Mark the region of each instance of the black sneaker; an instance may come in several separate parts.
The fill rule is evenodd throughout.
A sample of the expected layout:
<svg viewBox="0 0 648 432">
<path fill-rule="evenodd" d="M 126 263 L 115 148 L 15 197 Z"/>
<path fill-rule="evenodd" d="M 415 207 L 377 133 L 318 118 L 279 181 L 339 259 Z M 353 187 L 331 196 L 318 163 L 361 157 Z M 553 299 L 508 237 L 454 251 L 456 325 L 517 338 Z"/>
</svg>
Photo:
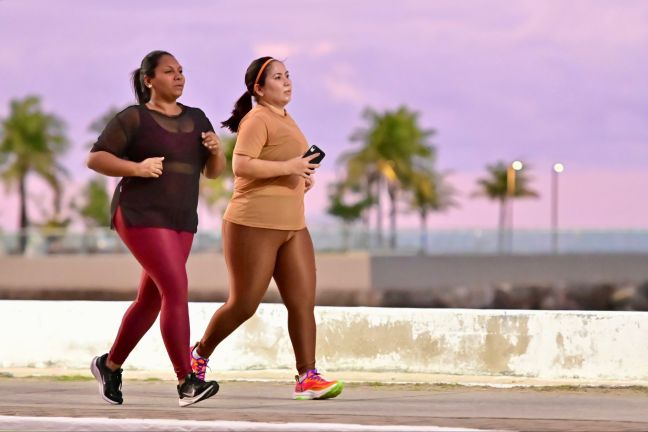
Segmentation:
<svg viewBox="0 0 648 432">
<path fill-rule="evenodd" d="M 208 398 L 214 395 L 219 391 L 219 384 L 215 381 L 202 381 L 197 378 L 194 373 L 192 373 L 187 375 L 183 384 L 177 386 L 179 397 L 179 404 L 181 408 L 198 402 Z"/>
<path fill-rule="evenodd" d="M 121 389 L 122 383 L 122 368 L 115 371 L 110 370 L 106 365 L 106 362 L 108 354 L 101 355 L 103 356 L 93 358 L 90 369 L 99 384 L 99 392 L 103 400 L 111 404 L 122 404 L 123 401 Z"/>
</svg>

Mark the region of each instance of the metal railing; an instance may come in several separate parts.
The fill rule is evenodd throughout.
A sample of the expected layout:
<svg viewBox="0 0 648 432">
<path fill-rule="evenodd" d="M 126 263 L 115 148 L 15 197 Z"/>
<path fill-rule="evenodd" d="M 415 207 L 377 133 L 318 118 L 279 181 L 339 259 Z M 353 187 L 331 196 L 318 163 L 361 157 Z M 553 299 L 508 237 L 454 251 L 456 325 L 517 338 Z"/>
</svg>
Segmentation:
<svg viewBox="0 0 648 432">
<path fill-rule="evenodd" d="M 516 230 L 507 246 L 498 244 L 498 232 L 494 230 L 428 230 L 425 246 L 421 247 L 421 233 L 416 230 L 399 230 L 397 238 L 397 246 L 394 250 L 387 247 L 388 233 L 383 233 L 382 243 L 376 232 L 360 228 L 344 229 L 337 227 L 315 227 L 310 230 L 316 250 L 320 252 L 365 251 L 380 254 L 494 254 L 503 253 L 526 254 L 563 253 L 648 253 L 648 230 L 562 230 L 558 232 L 558 244 L 552 242 L 553 232 L 548 230 Z M 107 228 L 96 228 L 84 231 L 47 229 L 30 229 L 23 232 L 0 232 L 0 254 L 19 254 L 23 242 L 25 255 L 34 256 L 68 254 L 126 253 L 127 249 L 114 231 Z M 220 231 L 200 231 L 194 236 L 192 252 L 217 252 L 221 250 Z"/>
</svg>

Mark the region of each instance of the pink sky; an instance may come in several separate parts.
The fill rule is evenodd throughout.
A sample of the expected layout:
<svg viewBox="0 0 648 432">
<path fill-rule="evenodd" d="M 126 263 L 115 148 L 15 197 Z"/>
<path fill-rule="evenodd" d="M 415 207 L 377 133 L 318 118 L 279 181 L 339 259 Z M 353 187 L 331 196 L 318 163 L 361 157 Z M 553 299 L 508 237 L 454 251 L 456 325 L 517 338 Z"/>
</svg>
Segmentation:
<svg viewBox="0 0 648 432">
<path fill-rule="evenodd" d="M 430 228 L 495 227 L 497 206 L 469 197 L 486 164 L 500 160 L 522 159 L 532 165 L 533 185 L 542 198 L 515 203 L 515 222 L 518 227 L 547 228 L 549 217 L 549 169 L 555 160 L 568 166 L 561 178 L 561 226 L 568 228 L 648 228 L 648 205 L 643 194 L 648 186 L 648 175 L 644 167 L 648 159 L 648 55 L 648 3 L 641 0 L 499 1 L 432 1 L 375 2 L 367 0 L 353 1 L 225 2 L 116 1 L 106 2 L 0 0 L 0 67 L 4 74 L 0 93 L 0 118 L 7 114 L 9 100 L 31 94 L 42 95 L 45 108 L 65 119 L 73 147 L 63 160 L 71 175 L 70 194 L 92 175 L 83 165 L 87 143 L 93 139 L 87 126 L 110 107 L 133 103 L 127 76 L 150 49 L 171 50 L 185 67 L 188 83 L 182 102 L 203 108 L 215 125 L 224 118 L 243 89 L 243 73 L 251 59 L 264 54 L 286 59 L 294 79 L 294 102 L 288 107 L 310 141 L 326 149 L 329 156 L 321 170 L 319 187 L 308 199 L 309 220 L 319 223 L 332 223 L 323 216 L 327 181 L 341 174 L 336 157 L 354 146 L 347 138 L 361 123 L 362 108 L 391 109 L 403 104 L 421 113 L 422 126 L 437 129 L 438 168 L 455 172 L 450 178 L 460 192 L 460 208 L 431 218 Z M 11 230 L 17 226 L 16 196 L 1 191 L 0 227 Z M 34 200 L 44 194 L 36 181 L 32 181 Z M 417 220 L 403 216 L 404 225 L 415 224 Z"/>
</svg>

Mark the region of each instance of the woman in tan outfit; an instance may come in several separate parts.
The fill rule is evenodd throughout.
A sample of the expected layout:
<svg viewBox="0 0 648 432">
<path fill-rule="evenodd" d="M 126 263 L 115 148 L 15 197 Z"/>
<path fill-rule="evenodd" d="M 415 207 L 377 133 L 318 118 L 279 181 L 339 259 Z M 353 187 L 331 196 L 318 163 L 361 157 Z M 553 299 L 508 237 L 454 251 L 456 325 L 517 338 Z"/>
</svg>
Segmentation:
<svg viewBox="0 0 648 432">
<path fill-rule="evenodd" d="M 215 312 L 202 338 L 191 350 L 192 366 L 197 376 L 204 379 L 208 359 L 218 344 L 255 313 L 273 276 L 288 312 L 288 328 L 296 359 L 297 381 L 293 397 L 297 399 L 325 399 L 339 395 L 343 387 L 342 382 L 324 380 L 315 368 L 316 325 L 314 317 L 316 274 L 313 244 L 304 218 L 304 195 L 314 184 L 314 171 L 319 165 L 311 162 L 318 154 L 302 157 L 308 148 L 307 140 L 285 108 L 292 96 L 292 82 L 283 63 L 270 57 L 262 57 L 252 62 L 246 71 L 245 80 L 247 90 L 236 103 L 231 117 L 221 124 L 237 134 L 233 157 L 234 193 L 225 213 L 222 230 L 224 254 L 230 277 L 230 289 L 228 301 Z M 257 102 L 253 108 L 252 97 Z"/>
</svg>

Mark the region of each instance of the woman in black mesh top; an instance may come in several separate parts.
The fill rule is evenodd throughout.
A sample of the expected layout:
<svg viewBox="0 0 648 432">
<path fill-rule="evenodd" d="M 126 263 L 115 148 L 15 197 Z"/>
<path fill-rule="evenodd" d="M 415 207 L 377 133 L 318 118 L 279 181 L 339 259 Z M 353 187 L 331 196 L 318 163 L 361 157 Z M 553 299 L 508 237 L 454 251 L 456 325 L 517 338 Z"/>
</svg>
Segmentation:
<svg viewBox="0 0 648 432">
<path fill-rule="evenodd" d="M 219 390 L 216 381 L 205 382 L 197 379 L 192 371 L 187 351 L 189 344 L 188 285 L 185 267 L 198 221 L 197 210 L 200 172 L 210 179 L 218 176 L 225 166 L 225 158 L 218 138 L 205 114 L 199 109 L 186 106 L 177 102 L 183 91 L 185 80 L 181 66 L 170 53 L 155 50 L 146 56 L 138 69 L 133 72 L 133 84 L 139 104 L 127 108 L 112 119 L 94 144 L 88 159 L 88 167 L 104 175 L 123 177 L 116 189 L 112 204 L 112 225 L 143 268 L 137 298 L 126 312 L 110 352 L 92 360 L 91 369 L 99 384 L 102 398 L 111 404 L 121 404 L 123 400 L 121 390 L 121 366 L 139 341 L 153 324 L 159 313 L 163 340 L 178 379 L 179 405 L 186 406 L 212 396 Z"/>
</svg>

